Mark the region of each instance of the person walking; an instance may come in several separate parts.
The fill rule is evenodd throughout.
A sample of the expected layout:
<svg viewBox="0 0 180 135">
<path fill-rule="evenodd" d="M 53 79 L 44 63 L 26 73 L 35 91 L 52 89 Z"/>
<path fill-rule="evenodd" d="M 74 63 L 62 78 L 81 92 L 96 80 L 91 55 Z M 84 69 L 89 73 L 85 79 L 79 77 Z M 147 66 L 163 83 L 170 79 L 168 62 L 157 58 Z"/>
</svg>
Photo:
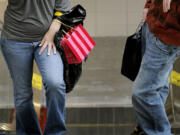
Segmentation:
<svg viewBox="0 0 180 135">
<path fill-rule="evenodd" d="M 169 90 L 169 85 L 168 78 L 170 75 L 175 61 L 180 55 L 180 1 L 176 0 L 147 0 L 145 6 L 143 14 L 143 19 L 145 22 L 143 26 L 142 31 L 143 32 L 142 37 L 145 41 L 145 51 L 143 56 L 141 65 L 140 70 L 135 81 L 133 85 L 132 93 L 132 101 L 136 115 L 137 121 L 137 126 L 134 131 L 131 135 L 172 135 L 171 131 L 171 127 L 167 117 L 164 105 L 168 96 Z"/>
<path fill-rule="evenodd" d="M 13 81 L 14 91 L 14 98 L 16 117 L 16 131 L 17 135 L 41 135 L 42 133 L 35 111 L 32 100 L 33 99 L 32 84 L 33 60 L 35 60 L 40 71 L 42 76 L 43 82 L 46 92 L 47 114 L 47 121 L 44 133 L 44 135 L 62 135 L 66 132 L 65 121 L 65 102 L 66 88 L 65 83 L 63 77 L 63 63 L 60 54 L 56 50 L 54 43 L 54 38 L 55 34 L 59 29 L 61 25 L 55 20 L 53 20 L 53 16 L 59 16 L 66 12 L 70 10 L 71 6 L 71 0 L 8 0 L 8 5 L 6 11 L 5 10 L 4 23 L 1 38 L 1 42 L 2 52 L 7 64 Z"/>
</svg>

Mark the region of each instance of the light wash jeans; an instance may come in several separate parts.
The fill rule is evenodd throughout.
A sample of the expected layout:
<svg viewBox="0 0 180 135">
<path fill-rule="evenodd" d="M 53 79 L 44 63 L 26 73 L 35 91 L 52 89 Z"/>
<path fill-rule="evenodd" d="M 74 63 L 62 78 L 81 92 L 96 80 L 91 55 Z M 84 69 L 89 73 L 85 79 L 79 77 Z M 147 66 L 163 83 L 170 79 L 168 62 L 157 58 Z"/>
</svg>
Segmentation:
<svg viewBox="0 0 180 135">
<path fill-rule="evenodd" d="M 58 52 L 55 56 L 51 50 L 51 56 L 47 56 L 47 47 L 41 56 L 38 54 L 41 47 L 38 46 L 40 42 L 25 43 L 12 40 L 8 40 L 3 34 L 1 37 L 1 42 L 2 52 L 9 68 L 13 82 L 14 88 L 14 97 L 16 116 L 16 129 L 17 135 L 42 135 L 40 127 L 34 108 L 32 101 L 33 96 L 32 87 L 33 60 L 35 59 L 41 73 L 43 79 L 43 83 L 46 91 L 47 115 L 47 121 L 44 133 L 44 135 L 62 135 L 66 132 L 65 123 L 65 85 L 63 77 L 63 64 L 60 56 Z"/>
<path fill-rule="evenodd" d="M 145 40 L 145 50 L 141 65 L 140 70 L 136 79 L 133 86 L 133 90 L 132 101 L 136 114 L 137 120 L 137 124 L 149 135 L 172 135 L 171 131 L 171 127 L 166 114 L 164 105 L 168 96 L 169 90 L 169 85 L 168 78 L 172 70 L 172 66 L 175 61 L 180 55 L 180 47 L 172 46 L 168 46 L 166 45 L 156 37 L 153 34 L 150 30 L 147 24 L 145 23 L 143 27 L 143 33 L 142 35 Z"/>
</svg>

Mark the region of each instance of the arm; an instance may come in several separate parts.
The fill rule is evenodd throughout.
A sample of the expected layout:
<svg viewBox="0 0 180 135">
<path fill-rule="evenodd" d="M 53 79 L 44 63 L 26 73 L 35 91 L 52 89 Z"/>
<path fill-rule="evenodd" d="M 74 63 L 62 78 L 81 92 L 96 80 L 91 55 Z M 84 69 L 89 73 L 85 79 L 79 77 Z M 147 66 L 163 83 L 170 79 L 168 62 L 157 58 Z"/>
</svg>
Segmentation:
<svg viewBox="0 0 180 135">
<path fill-rule="evenodd" d="M 146 2 L 143 13 L 143 21 L 146 21 L 147 15 L 149 8 L 152 3 L 152 0 L 146 0 Z M 163 0 L 163 12 L 165 12 L 165 13 L 169 11 L 170 10 L 171 0 Z"/>
<path fill-rule="evenodd" d="M 53 10 L 58 11 L 59 11 L 63 13 L 64 13 L 70 10 L 71 6 L 72 0 L 55 0 L 55 9 Z"/>
<path fill-rule="evenodd" d="M 170 10 L 171 0 L 163 0 L 163 10 L 165 13 L 169 11 Z"/>
<path fill-rule="evenodd" d="M 51 55 L 50 54 L 52 48 L 55 55 L 56 53 L 56 47 L 54 43 L 54 37 L 56 32 L 60 29 L 61 25 L 56 19 L 55 20 L 54 18 L 52 22 L 49 29 L 43 38 L 39 46 L 41 46 L 41 51 L 40 49 L 39 55 L 41 55 L 46 47 L 48 47 L 48 50 L 47 55 Z M 64 14 L 62 13 L 69 11 L 71 7 L 71 0 L 56 0 L 55 7 L 54 11 L 55 10 L 54 16 L 60 16 Z"/>
<path fill-rule="evenodd" d="M 146 0 L 146 1 L 144 8 L 143 13 L 142 17 L 143 15 L 142 19 L 143 17 L 143 22 L 145 22 L 147 17 L 147 14 L 149 10 L 149 8 L 152 2 L 152 0 Z"/>
<path fill-rule="evenodd" d="M 146 4 L 145 4 L 144 8 L 149 8 L 152 2 L 152 0 L 146 0 Z"/>
</svg>

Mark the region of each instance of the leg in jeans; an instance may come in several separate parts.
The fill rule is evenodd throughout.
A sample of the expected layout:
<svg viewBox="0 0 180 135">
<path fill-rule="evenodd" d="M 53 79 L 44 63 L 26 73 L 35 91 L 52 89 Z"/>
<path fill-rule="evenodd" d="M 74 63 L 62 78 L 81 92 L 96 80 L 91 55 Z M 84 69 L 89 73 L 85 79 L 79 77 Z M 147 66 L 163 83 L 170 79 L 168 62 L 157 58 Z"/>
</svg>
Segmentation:
<svg viewBox="0 0 180 135">
<path fill-rule="evenodd" d="M 180 47 L 168 46 L 166 45 L 154 36 L 150 31 L 147 25 L 145 25 L 146 33 L 146 48 L 144 56 L 142 61 L 140 70 L 136 79 L 133 86 L 133 93 L 132 100 L 135 111 L 136 112 L 137 120 L 138 125 L 149 135 L 171 135 L 171 128 L 165 111 L 164 104 L 168 95 L 169 90 L 168 85 L 168 78 L 172 70 L 172 65 L 174 62 L 178 57 L 180 53 Z"/>
<path fill-rule="evenodd" d="M 35 59 L 43 78 L 43 83 L 45 87 L 46 93 L 47 113 L 47 121 L 44 133 L 44 135 L 62 135 L 64 134 L 66 130 L 65 125 L 65 94 L 66 96 L 65 89 L 65 85 L 63 77 L 63 64 L 60 56 L 58 52 L 54 56 L 52 49 L 51 51 L 51 55 L 49 56 L 47 56 L 47 47 L 45 50 L 41 55 L 38 54 L 40 50 L 40 47 L 38 47 L 35 52 Z"/>
<path fill-rule="evenodd" d="M 165 104 L 168 96 L 169 94 L 169 79 L 168 81 L 170 74 L 171 76 L 172 69 L 173 71 L 173 67 L 172 65 L 169 69 L 168 74 L 166 78 L 166 81 L 164 82 L 164 86 L 159 88 L 157 91 L 159 92 L 162 102 Z"/>
<path fill-rule="evenodd" d="M 169 74 L 166 79 L 165 83 L 164 81 L 164 86 L 160 88 L 158 89 L 160 90 L 158 90 L 162 100 L 165 105 L 166 101 L 166 100 L 168 96 L 169 92 L 169 83 L 168 79 L 172 71 L 173 67 L 172 65 L 171 67 L 168 72 L 169 72 Z M 147 23 L 144 23 L 144 24 L 142 28 L 142 40 L 141 38 L 142 42 L 142 55 L 144 55 L 146 47 L 146 37 L 149 35 L 145 35 L 149 33 L 146 32 L 147 27 Z"/>
<path fill-rule="evenodd" d="M 14 88 L 14 96 L 16 115 L 16 129 L 17 135 L 41 135 L 41 132 L 37 117 L 34 108 L 32 101 L 32 95 L 33 97 L 32 88 L 32 79 L 33 59 L 33 49 L 34 49 L 30 43 L 25 43 L 9 40 L 8 41 L 6 37 L 2 36 L 1 43 L 2 47 L 2 51 L 10 71 L 13 82 Z"/>
</svg>

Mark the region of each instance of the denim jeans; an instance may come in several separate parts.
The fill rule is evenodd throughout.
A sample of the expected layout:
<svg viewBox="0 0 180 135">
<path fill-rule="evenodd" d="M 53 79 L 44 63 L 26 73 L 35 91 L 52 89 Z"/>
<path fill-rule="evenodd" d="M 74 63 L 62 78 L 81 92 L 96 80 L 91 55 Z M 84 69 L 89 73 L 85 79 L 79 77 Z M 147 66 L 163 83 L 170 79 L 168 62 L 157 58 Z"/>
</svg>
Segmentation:
<svg viewBox="0 0 180 135">
<path fill-rule="evenodd" d="M 58 52 L 54 55 L 51 49 L 51 55 L 47 57 L 47 47 L 41 56 L 38 54 L 41 48 L 38 46 L 40 42 L 34 42 L 30 43 L 20 42 L 12 40 L 8 40 L 3 34 L 1 37 L 1 42 L 2 52 L 6 61 L 13 81 L 14 89 L 14 97 L 16 116 L 16 129 L 17 135 L 42 135 L 41 131 L 37 116 L 36 115 L 32 100 L 33 99 L 32 84 L 33 60 L 35 60 L 40 71 L 42 76 L 43 82 L 46 92 L 47 114 L 47 121 L 44 133 L 44 135 L 62 135 L 66 132 L 65 123 L 65 94 L 66 96 L 65 89 L 66 89 L 63 77 L 63 63 L 60 56 Z"/>
<path fill-rule="evenodd" d="M 166 114 L 164 105 L 168 96 L 169 90 L 169 85 L 168 78 L 172 70 L 173 63 L 174 63 L 176 59 L 180 56 L 180 47 L 173 46 L 171 45 L 167 45 L 165 44 L 156 37 L 153 34 L 150 30 L 147 24 L 145 23 L 143 27 L 143 39 L 145 39 L 145 50 L 141 65 L 140 70 L 136 79 L 133 85 L 133 89 L 132 102 L 136 113 L 137 123 L 148 135 L 172 135 L 171 131 L 171 127 Z"/>
</svg>

